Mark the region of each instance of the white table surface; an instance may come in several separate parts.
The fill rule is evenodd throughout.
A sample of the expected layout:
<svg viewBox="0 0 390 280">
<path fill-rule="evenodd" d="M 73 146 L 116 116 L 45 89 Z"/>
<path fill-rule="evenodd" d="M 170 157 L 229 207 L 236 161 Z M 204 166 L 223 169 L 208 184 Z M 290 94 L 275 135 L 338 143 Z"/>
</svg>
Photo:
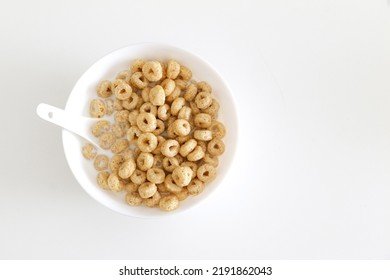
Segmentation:
<svg viewBox="0 0 390 280">
<path fill-rule="evenodd" d="M 37 1 L 3 1 L 0 5 L 0 62 L 1 116 L 0 247 L 0 259 L 328 259 L 390 259 L 390 8 L 386 0 L 290 1 L 89 1 Z M 163 42 L 185 48 L 198 54 L 214 65 L 230 84 L 239 108 L 240 140 L 238 154 L 232 170 L 220 191 L 200 206 L 186 213 L 159 220 L 141 220 L 117 214 L 103 207 L 87 195 L 72 176 L 63 153 L 60 129 L 39 119 L 35 114 L 36 104 L 44 102 L 63 108 L 68 95 L 78 78 L 96 60 L 112 50 L 129 44 L 147 41 Z"/>
</svg>

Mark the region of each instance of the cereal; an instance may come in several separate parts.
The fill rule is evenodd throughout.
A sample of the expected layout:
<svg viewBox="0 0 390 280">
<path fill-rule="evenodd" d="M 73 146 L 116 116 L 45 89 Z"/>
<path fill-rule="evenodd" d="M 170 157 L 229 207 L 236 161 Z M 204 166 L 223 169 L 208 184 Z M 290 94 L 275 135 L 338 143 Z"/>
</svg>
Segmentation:
<svg viewBox="0 0 390 280">
<path fill-rule="evenodd" d="M 127 203 L 132 206 L 138 206 L 142 204 L 142 199 L 139 194 L 138 192 L 129 192 L 128 194 L 127 192 L 126 199 L 125 197 Z"/>
<path fill-rule="evenodd" d="M 91 143 L 82 147 L 82 153 L 85 158 L 92 160 L 97 173 L 96 181 L 98 186 L 105 190 L 115 192 L 125 191 L 125 201 L 129 206 L 158 207 L 164 211 L 171 211 L 179 208 L 179 202 L 203 192 L 205 185 L 216 177 L 219 161 L 218 157 L 224 153 L 225 147 L 222 138 L 226 136 L 226 128 L 217 118 L 220 106 L 217 100 L 213 98 L 211 85 L 204 81 L 198 82 L 193 79 L 191 69 L 174 60 L 164 61 L 136 59 L 132 62 L 129 68 L 119 72 L 113 80 L 103 80 L 98 83 L 96 90 L 97 96 L 104 99 L 92 99 L 89 105 L 90 116 L 96 118 L 106 118 L 95 122 L 91 129 L 92 134 L 98 138 L 99 147 L 109 151 L 110 156 L 101 154 L 97 155 L 96 148 Z M 113 114 L 113 125 L 107 118 Z"/>
<path fill-rule="evenodd" d="M 165 104 L 165 97 L 166 95 L 164 90 L 162 86 L 158 85 L 157 85 L 151 89 L 149 93 L 149 99 L 151 103 L 152 104 L 156 106 L 160 106 Z"/>
<path fill-rule="evenodd" d="M 207 146 L 207 151 L 211 154 L 209 155 L 215 156 L 219 156 L 223 154 L 225 150 L 225 146 L 222 140 L 218 138 L 215 138 L 209 142 Z"/>
<path fill-rule="evenodd" d="M 149 169 L 146 174 L 146 177 L 148 181 L 156 184 L 160 184 L 164 182 L 165 178 L 165 173 L 163 169 L 154 167 L 154 168 Z"/>
<path fill-rule="evenodd" d="M 142 67 L 142 72 L 146 79 L 152 82 L 155 82 L 161 79 L 162 77 L 162 68 L 161 64 L 157 61 L 147 61 Z"/>
<path fill-rule="evenodd" d="M 167 78 L 172 79 L 176 79 L 177 77 L 180 73 L 180 65 L 177 61 L 171 60 L 169 61 L 168 62 L 167 67 L 166 72 L 167 70 L 166 76 L 167 74 Z"/>
<path fill-rule="evenodd" d="M 90 111 L 90 116 L 94 118 L 100 118 L 104 116 L 106 112 L 106 106 L 105 102 L 99 99 L 93 99 L 90 104 L 89 113 Z"/>
<path fill-rule="evenodd" d="M 111 81 L 105 80 L 99 83 L 97 87 L 97 95 L 100 97 L 106 98 L 111 96 L 113 92 L 112 91 L 112 86 Z"/>
<path fill-rule="evenodd" d="M 96 181 L 97 181 L 98 186 L 99 186 L 104 189 L 108 189 L 108 178 L 110 174 L 109 172 L 105 171 L 100 171 L 97 175 Z"/>
<path fill-rule="evenodd" d="M 119 167 L 118 174 L 121 178 L 126 179 L 130 177 L 132 175 L 136 168 L 136 164 L 134 160 L 135 159 L 129 159 L 124 162 L 123 162 L 121 166 Z"/>
<path fill-rule="evenodd" d="M 90 143 L 88 143 L 82 147 L 82 153 L 85 158 L 89 160 L 90 160 L 94 159 L 97 153 L 95 146 Z"/>
<path fill-rule="evenodd" d="M 139 156 L 137 158 L 137 166 L 140 170 L 145 171 L 146 171 L 153 166 L 154 159 L 152 154 L 150 153 L 145 152 L 141 152 Z"/>
<path fill-rule="evenodd" d="M 141 198 L 147 198 L 151 197 L 155 194 L 157 190 L 157 186 L 153 183 L 149 182 L 146 182 L 139 186 L 138 191 Z"/>
<path fill-rule="evenodd" d="M 137 144 L 139 148 L 142 152 L 145 152 L 150 153 L 151 152 L 157 147 L 158 143 L 157 137 L 152 133 L 148 132 L 140 135 L 137 141 Z"/>
<path fill-rule="evenodd" d="M 160 199 L 159 205 L 160 209 L 164 210 L 165 211 L 172 211 L 178 208 L 179 206 L 179 200 L 177 196 L 172 194 L 170 195 L 168 195 Z"/>
<path fill-rule="evenodd" d="M 205 113 L 200 113 L 196 115 L 195 115 L 194 119 L 194 123 L 197 127 L 205 129 L 209 128 L 212 124 L 212 119 L 210 115 Z"/>
<path fill-rule="evenodd" d="M 182 187 L 187 186 L 190 182 L 192 178 L 192 174 L 193 172 L 191 168 L 187 166 L 179 166 L 174 169 L 172 173 L 172 178 L 175 183 L 180 187 Z"/>
<path fill-rule="evenodd" d="M 102 149 L 106 149 L 106 150 L 111 148 L 111 147 L 115 142 L 116 138 L 114 134 L 110 132 L 106 132 L 102 134 L 101 135 L 99 138 L 99 145 Z"/>
<path fill-rule="evenodd" d="M 108 167 L 109 162 L 109 158 L 105 155 L 97 155 L 94 161 L 94 166 L 97 171 L 102 171 L 107 169 Z"/>
<path fill-rule="evenodd" d="M 189 139 L 188 141 L 183 144 L 180 148 L 179 152 L 181 156 L 185 157 L 194 150 L 197 145 L 197 141 L 193 139 Z"/>
<path fill-rule="evenodd" d="M 114 192 L 120 192 L 123 188 L 124 187 L 123 183 L 116 174 L 112 173 L 111 173 L 108 178 L 107 180 L 109 189 Z"/>
<path fill-rule="evenodd" d="M 137 123 L 138 128 L 143 132 L 151 132 L 156 129 L 157 123 L 156 118 L 153 114 L 149 113 L 140 113 L 137 117 L 136 121 Z"/>
<path fill-rule="evenodd" d="M 146 180 L 146 173 L 143 171 L 136 169 L 130 177 L 131 182 L 135 183 L 133 184 L 139 185 L 143 184 Z"/>
<path fill-rule="evenodd" d="M 169 139 L 163 142 L 161 146 L 161 152 L 164 156 L 169 157 L 174 157 L 179 151 L 179 147 L 180 149 L 179 143 L 175 140 Z"/>
<path fill-rule="evenodd" d="M 197 176 L 199 180 L 206 183 L 214 179 L 216 175 L 216 168 L 213 166 L 209 164 L 204 164 L 200 166 L 197 171 Z"/>
</svg>

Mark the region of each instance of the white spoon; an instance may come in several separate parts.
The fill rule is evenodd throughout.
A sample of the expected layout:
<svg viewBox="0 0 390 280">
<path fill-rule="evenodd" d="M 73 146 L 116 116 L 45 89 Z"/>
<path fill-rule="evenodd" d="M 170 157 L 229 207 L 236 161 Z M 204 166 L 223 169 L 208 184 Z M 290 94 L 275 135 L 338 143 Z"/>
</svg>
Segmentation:
<svg viewBox="0 0 390 280">
<path fill-rule="evenodd" d="M 94 123 L 96 123 L 97 119 L 89 118 L 80 116 L 76 116 L 69 113 L 64 110 L 58 108 L 44 103 L 40 103 L 37 107 L 36 111 L 38 116 L 47 121 L 57 125 L 63 128 L 80 136 L 85 139 L 96 147 L 101 149 L 94 138 L 91 132 L 91 128 Z"/>
</svg>

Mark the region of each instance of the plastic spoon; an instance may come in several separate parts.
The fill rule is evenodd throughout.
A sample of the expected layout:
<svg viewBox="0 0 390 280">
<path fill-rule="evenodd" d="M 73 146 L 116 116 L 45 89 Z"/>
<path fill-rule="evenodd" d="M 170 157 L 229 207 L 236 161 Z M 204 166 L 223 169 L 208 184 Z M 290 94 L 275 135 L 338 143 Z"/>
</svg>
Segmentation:
<svg viewBox="0 0 390 280">
<path fill-rule="evenodd" d="M 40 103 L 37 107 L 36 111 L 38 116 L 47 121 L 57 125 L 84 138 L 96 147 L 100 149 L 99 145 L 97 144 L 95 139 L 92 138 L 91 127 L 98 120 L 94 119 L 80 116 L 76 116 L 69 113 L 59 108 L 44 103 Z"/>
</svg>

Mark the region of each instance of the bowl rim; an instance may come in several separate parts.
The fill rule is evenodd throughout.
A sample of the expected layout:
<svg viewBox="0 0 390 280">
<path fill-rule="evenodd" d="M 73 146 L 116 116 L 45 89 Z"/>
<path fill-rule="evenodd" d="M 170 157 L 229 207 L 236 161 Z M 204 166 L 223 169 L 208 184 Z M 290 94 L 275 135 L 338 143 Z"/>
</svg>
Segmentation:
<svg viewBox="0 0 390 280">
<path fill-rule="evenodd" d="M 86 73 L 102 60 L 107 57 L 114 54 L 119 51 L 136 47 L 149 46 L 160 48 L 168 48 L 174 51 L 178 51 L 187 55 L 191 56 L 205 64 L 221 81 L 228 91 L 227 93 L 231 101 L 232 112 L 228 111 L 232 116 L 232 120 L 235 132 L 234 140 L 229 147 L 231 150 L 231 160 L 225 163 L 225 173 L 216 187 L 212 188 L 204 199 L 199 200 L 191 206 L 180 210 L 182 211 L 172 211 L 164 215 L 148 215 L 130 214 L 115 208 L 100 200 L 90 191 L 88 187 L 84 187 L 84 184 L 75 171 L 75 167 L 71 166 L 70 153 L 66 144 L 66 140 L 69 135 L 73 135 L 73 133 L 66 130 L 67 129 L 62 129 L 62 143 L 63 149 L 67 163 L 75 179 L 85 192 L 101 205 L 117 213 L 130 217 L 144 219 L 159 219 L 165 217 L 170 217 L 173 215 L 178 215 L 186 212 L 191 209 L 193 209 L 202 204 L 209 197 L 215 194 L 221 184 L 225 183 L 226 176 L 231 169 L 237 153 L 239 138 L 239 124 L 237 108 L 235 98 L 229 85 L 223 77 L 208 61 L 191 51 L 165 43 L 153 42 L 143 42 L 139 43 L 135 43 L 122 46 L 107 53 L 95 60 L 82 74 L 77 80 L 74 85 L 68 96 L 65 107 L 65 111 L 69 110 L 71 99 L 70 97 L 76 89 L 79 83 L 83 78 Z"/>
</svg>

